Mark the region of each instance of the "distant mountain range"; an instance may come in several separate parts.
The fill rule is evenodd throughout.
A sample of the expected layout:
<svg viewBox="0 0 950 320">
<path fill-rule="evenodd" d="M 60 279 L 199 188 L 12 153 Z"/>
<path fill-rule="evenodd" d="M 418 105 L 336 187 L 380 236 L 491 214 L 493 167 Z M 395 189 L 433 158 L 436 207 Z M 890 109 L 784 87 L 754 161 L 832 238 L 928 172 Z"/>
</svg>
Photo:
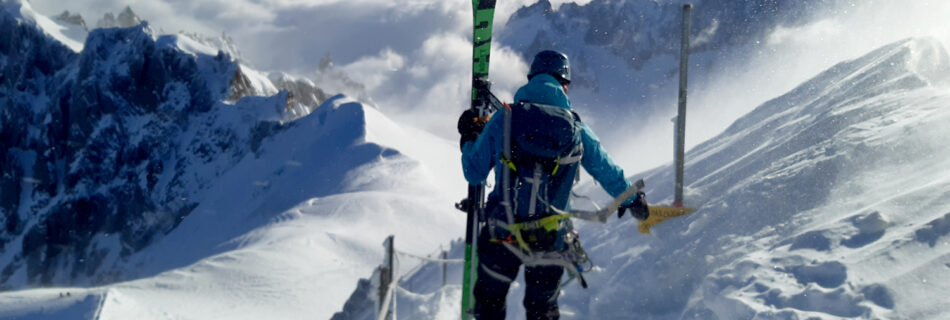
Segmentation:
<svg viewBox="0 0 950 320">
<path fill-rule="evenodd" d="M 243 65 L 224 48 L 190 35 L 158 35 L 128 8 L 114 18 L 109 14 L 82 38 L 82 46 L 66 46 L 71 39 L 69 22 L 85 28 L 82 18 L 65 13 L 54 20 L 35 13 L 25 1 L 5 0 L 0 11 L 0 29 L 4 30 L 0 44 L 0 165 L 4 169 L 0 181 L 0 271 L 0 288 L 17 288 L 25 285 L 96 284 L 123 279 L 122 270 L 110 263 L 135 253 L 174 229 L 202 200 L 196 196 L 244 156 L 257 151 L 263 139 L 283 129 L 285 122 L 307 114 L 328 99 L 328 95 L 309 81 L 283 75 L 267 76 Z"/>
</svg>

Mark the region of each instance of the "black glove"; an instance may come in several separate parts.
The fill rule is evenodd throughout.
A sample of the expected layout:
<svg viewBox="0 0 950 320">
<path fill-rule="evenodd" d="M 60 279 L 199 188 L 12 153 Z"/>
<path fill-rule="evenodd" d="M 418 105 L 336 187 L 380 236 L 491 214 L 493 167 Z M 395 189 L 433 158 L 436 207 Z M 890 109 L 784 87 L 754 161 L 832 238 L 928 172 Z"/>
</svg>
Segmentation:
<svg viewBox="0 0 950 320">
<path fill-rule="evenodd" d="M 458 121 L 457 127 L 458 131 L 461 135 L 460 142 L 460 149 L 467 142 L 476 140 L 484 128 L 488 120 L 487 118 L 480 118 L 476 110 L 468 109 L 463 112 Z"/>
<path fill-rule="evenodd" d="M 618 219 L 621 218 L 628 209 L 630 210 L 632 216 L 637 219 L 642 221 L 648 219 L 650 214 L 647 202 L 645 198 L 645 193 L 641 191 L 637 193 L 637 198 L 631 204 L 627 205 L 623 205 L 618 208 Z"/>
</svg>

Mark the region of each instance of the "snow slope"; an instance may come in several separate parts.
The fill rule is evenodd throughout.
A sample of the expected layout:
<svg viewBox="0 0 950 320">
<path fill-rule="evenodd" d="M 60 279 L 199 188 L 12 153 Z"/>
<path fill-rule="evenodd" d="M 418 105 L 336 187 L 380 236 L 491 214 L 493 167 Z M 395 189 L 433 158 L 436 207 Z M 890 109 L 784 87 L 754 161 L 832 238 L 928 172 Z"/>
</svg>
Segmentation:
<svg viewBox="0 0 950 320">
<path fill-rule="evenodd" d="M 699 207 L 697 215 L 657 228 L 657 236 L 638 241 L 620 235 L 633 235 L 632 222 L 624 222 L 590 240 L 623 245 L 592 249 L 592 255 L 603 257 L 606 282 L 629 281 L 633 287 L 609 287 L 575 301 L 589 314 L 607 318 L 633 313 L 646 318 L 697 318 L 804 317 L 872 317 L 943 318 L 939 313 L 918 311 L 938 301 L 909 299 L 900 292 L 933 294 L 946 290 L 946 277 L 942 288 L 914 288 L 913 283 L 883 284 L 898 266 L 906 268 L 928 261 L 942 266 L 948 248 L 925 248 L 913 239 L 931 221 L 949 212 L 947 175 L 938 168 L 948 168 L 945 155 L 950 151 L 939 140 L 950 117 L 946 84 L 950 63 L 944 46 L 932 39 L 913 39 L 891 44 L 855 60 L 843 62 L 737 120 L 726 132 L 691 150 L 687 158 L 688 204 Z M 655 184 L 653 201 L 667 202 L 672 178 L 668 167 L 645 174 L 648 185 Z M 872 260 L 892 258 L 895 251 L 907 256 L 893 259 L 889 265 L 868 264 Z M 644 251 L 625 257 L 628 246 L 643 246 Z M 623 302 L 624 308 L 606 308 Z"/>
<path fill-rule="evenodd" d="M 463 215 L 453 212 L 452 203 L 462 196 L 463 188 L 455 187 L 453 173 L 460 172 L 454 144 L 412 129 L 401 128 L 377 111 L 338 95 L 266 142 L 256 156 L 247 156 L 205 194 L 206 199 L 183 223 L 161 241 L 138 254 L 128 263 L 156 271 L 167 270 L 153 277 L 96 288 L 38 289 L 0 294 L 0 317 L 28 318 L 52 311 L 63 313 L 81 311 L 101 319 L 204 319 L 209 317 L 227 319 L 298 319 L 327 318 L 343 304 L 359 277 L 369 274 L 382 260 L 382 240 L 393 233 L 398 247 L 420 253 L 431 251 L 457 237 L 457 230 L 463 229 Z M 70 297 L 60 298 L 57 293 L 71 291 Z"/>
<path fill-rule="evenodd" d="M 700 209 L 693 215 L 656 226 L 652 235 L 639 234 L 633 219 L 611 220 L 606 225 L 579 223 L 581 238 L 597 268 L 587 275 L 590 289 L 584 290 L 573 283 L 564 289 L 559 300 L 564 318 L 571 319 L 834 319 L 845 318 L 944 319 L 948 317 L 945 298 L 950 290 L 950 171 L 950 149 L 943 143 L 950 123 L 950 58 L 941 43 L 933 39 L 909 39 L 885 46 L 857 59 L 842 62 L 782 96 L 772 99 L 738 120 L 723 133 L 691 150 L 687 156 L 687 205 Z M 409 318 L 436 318 L 458 309 L 457 284 L 439 288 L 437 275 L 425 267 L 403 278 L 402 285 L 426 288 L 397 295 L 398 316 Z M 656 204 L 672 201 L 672 169 L 667 165 L 634 177 L 645 178 L 648 198 Z M 515 284 L 509 297 L 509 319 L 523 319 L 523 283 Z M 608 200 L 597 185 L 580 186 L 580 193 L 592 195 L 601 204 Z M 575 200 L 575 205 L 584 207 L 590 204 Z"/>
</svg>

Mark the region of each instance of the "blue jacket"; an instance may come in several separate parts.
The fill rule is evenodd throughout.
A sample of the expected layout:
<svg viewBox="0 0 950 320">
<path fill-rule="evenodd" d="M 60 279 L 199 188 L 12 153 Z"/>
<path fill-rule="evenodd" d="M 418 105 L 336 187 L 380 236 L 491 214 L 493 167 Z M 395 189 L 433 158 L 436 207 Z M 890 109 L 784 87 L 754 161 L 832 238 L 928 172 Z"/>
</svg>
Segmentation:
<svg viewBox="0 0 950 320">
<path fill-rule="evenodd" d="M 497 112 L 488 123 L 476 141 L 466 143 L 462 148 L 462 164 L 465 177 L 469 184 L 474 185 L 484 182 L 493 167 L 499 168 L 503 166 L 500 160 L 503 150 L 503 112 Z M 582 140 L 584 151 L 581 161 L 581 165 L 611 196 L 616 197 L 632 185 L 625 177 L 623 170 L 614 163 L 603 148 L 598 138 L 590 128 L 585 124 L 582 129 Z M 529 83 L 519 89 L 514 97 L 515 103 L 524 101 L 557 106 L 567 109 L 571 109 L 571 104 L 562 87 L 554 77 L 546 74 L 541 74 L 532 78 Z M 496 180 L 495 187 L 489 196 L 490 202 L 493 198 L 497 201 L 502 188 L 501 174 L 496 172 Z M 636 198 L 626 201 L 630 203 Z"/>
</svg>

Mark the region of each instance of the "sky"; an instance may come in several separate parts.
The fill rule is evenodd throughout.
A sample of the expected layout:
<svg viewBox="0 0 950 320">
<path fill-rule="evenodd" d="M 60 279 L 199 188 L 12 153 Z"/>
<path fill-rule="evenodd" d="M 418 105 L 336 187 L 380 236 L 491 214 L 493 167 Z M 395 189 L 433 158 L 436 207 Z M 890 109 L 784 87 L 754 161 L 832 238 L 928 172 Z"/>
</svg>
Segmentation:
<svg viewBox="0 0 950 320">
<path fill-rule="evenodd" d="M 234 40 L 243 58 L 250 66 L 266 72 L 279 71 L 301 77 L 314 78 L 321 59 L 329 55 L 335 66 L 357 81 L 363 83 L 373 99 L 372 103 L 391 116 L 405 120 L 446 137 L 454 134 L 454 123 L 434 114 L 448 110 L 458 114 L 468 103 L 464 98 L 469 89 L 471 46 L 471 1 L 398 0 L 90 0 L 64 1 L 52 0 L 31 0 L 32 6 L 42 14 L 57 15 L 64 10 L 81 14 L 89 25 L 93 25 L 106 12 L 118 13 L 127 5 L 154 29 L 164 33 L 185 31 L 214 36 L 226 33 Z M 501 97 L 511 97 L 513 89 L 523 81 L 527 66 L 520 56 L 504 48 L 494 48 L 492 63 L 493 79 Z M 496 14 L 496 31 L 502 29 L 508 16 L 523 5 L 532 4 L 538 0 L 499 1 Z M 567 0 L 554 0 L 554 4 L 558 6 Z"/>
<path fill-rule="evenodd" d="M 165 32 L 190 31 L 214 36 L 225 32 L 236 40 L 244 55 L 254 65 L 262 69 L 303 73 L 316 71 L 320 58 L 330 53 L 338 66 L 351 63 L 369 55 L 379 55 L 387 48 L 405 55 L 417 49 L 425 41 L 446 33 L 466 38 L 471 32 L 471 3 L 467 1 L 400 0 L 150 0 L 82 0 L 65 2 L 53 0 L 31 0 L 32 7 L 47 15 L 58 14 L 64 10 L 81 13 L 88 25 L 93 25 L 106 12 L 119 13 L 126 5 L 154 27 Z M 522 6 L 534 3 L 538 0 L 516 0 L 512 1 L 499 1 L 496 25 L 503 25 L 509 15 Z M 553 0 L 558 5 L 569 0 Z"/>
<path fill-rule="evenodd" d="M 81 13 L 90 26 L 106 12 L 118 13 L 127 5 L 156 30 L 167 33 L 183 30 L 211 36 L 225 33 L 234 39 L 244 61 L 252 67 L 266 72 L 279 71 L 314 79 L 321 59 L 330 55 L 336 69 L 365 86 L 371 104 L 398 121 L 416 126 L 448 139 L 457 139 L 454 119 L 468 104 L 471 50 L 471 2 L 466 0 L 80 0 L 64 2 L 57 0 L 31 0 L 32 6 L 41 13 L 54 16 L 65 10 Z M 950 2 L 921 0 L 903 1 L 867 0 L 830 8 L 812 23 L 793 28 L 778 28 L 759 48 L 758 54 L 724 67 L 703 83 L 691 82 L 687 145 L 688 149 L 718 134 L 736 119 L 763 102 L 787 92 L 805 80 L 843 60 L 857 57 L 887 43 L 911 36 L 935 36 L 946 40 L 949 28 L 942 27 L 950 13 Z M 643 128 L 595 128 L 619 163 L 638 172 L 672 161 L 672 106 L 668 114 L 656 114 Z M 496 43 L 493 47 L 491 74 L 493 89 L 503 100 L 510 100 L 515 89 L 524 83 L 527 64 L 520 54 Z M 504 28 L 508 17 L 520 7 L 534 3 L 539 0 L 499 0 L 495 18 L 496 35 Z M 587 3 L 592 0 L 551 0 L 555 7 L 567 2 Z"/>
</svg>

